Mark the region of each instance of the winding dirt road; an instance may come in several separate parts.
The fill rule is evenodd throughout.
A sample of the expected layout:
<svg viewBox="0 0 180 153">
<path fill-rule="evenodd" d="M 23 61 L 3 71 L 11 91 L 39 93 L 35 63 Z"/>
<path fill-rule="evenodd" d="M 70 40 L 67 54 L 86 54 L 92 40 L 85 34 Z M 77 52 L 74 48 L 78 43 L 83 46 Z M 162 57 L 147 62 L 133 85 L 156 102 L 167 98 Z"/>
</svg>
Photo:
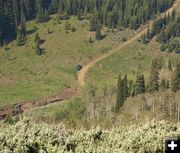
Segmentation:
<svg viewBox="0 0 180 153">
<path fill-rule="evenodd" d="M 119 51 L 133 42 L 142 36 L 143 33 L 144 35 L 147 31 L 148 27 L 151 28 L 153 24 L 153 21 L 150 21 L 143 30 L 136 35 L 131 38 L 126 42 L 122 44 L 116 48 L 113 49 L 103 55 L 92 61 L 83 67 L 80 71 L 78 75 L 78 80 L 81 87 L 84 87 L 85 85 L 85 78 L 89 70 L 96 64 L 106 58 L 115 53 Z M 169 13 L 171 13 L 177 6 L 177 2 L 180 0 L 177 0 L 171 8 L 170 8 L 165 12 L 158 16 L 160 17 L 157 18 L 160 18 L 168 14 Z"/>
<path fill-rule="evenodd" d="M 36 107 L 45 106 L 45 105 L 57 102 L 62 102 L 69 99 L 74 96 L 78 94 L 79 90 L 80 89 L 71 88 L 67 88 L 69 89 L 66 89 L 60 93 L 54 96 L 42 98 L 34 101 L 23 102 L 12 105 L 9 105 L 5 107 L 0 109 L 0 120 L 4 119 L 7 115 L 17 115 L 22 113 L 32 108 Z M 113 54 L 127 46 L 136 40 L 141 37 L 141 35 L 147 32 L 148 27 L 152 28 L 153 21 L 150 21 L 149 24 L 148 24 L 137 34 L 129 39 L 128 41 L 113 49 L 103 55 L 92 61 L 83 67 L 78 74 L 78 81 L 81 87 L 84 87 L 85 85 L 85 78 L 88 72 L 94 65 Z M 171 13 L 177 6 L 177 2 L 179 2 L 180 0 L 177 0 L 171 8 L 166 11 L 166 12 L 161 14 L 158 18 L 162 17 L 166 14 Z"/>
</svg>

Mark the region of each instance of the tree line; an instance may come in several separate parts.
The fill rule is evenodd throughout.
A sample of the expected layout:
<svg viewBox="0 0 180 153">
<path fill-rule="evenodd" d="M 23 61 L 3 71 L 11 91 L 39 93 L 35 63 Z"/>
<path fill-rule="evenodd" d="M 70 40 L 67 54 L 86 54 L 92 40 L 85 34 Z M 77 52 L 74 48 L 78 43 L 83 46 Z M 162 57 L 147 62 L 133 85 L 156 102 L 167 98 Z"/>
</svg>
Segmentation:
<svg viewBox="0 0 180 153">
<path fill-rule="evenodd" d="M 164 17 L 159 19 L 155 21 L 151 29 L 148 29 L 147 33 L 142 36 L 143 43 L 145 44 L 149 43 L 156 35 L 156 41 L 161 44 L 160 50 L 162 51 L 166 51 L 170 52 L 175 51 L 176 53 L 180 53 L 180 44 L 178 39 L 176 38 L 180 36 L 180 17 L 177 17 L 175 10 L 172 13 L 172 14 L 165 15 Z"/>
<path fill-rule="evenodd" d="M 116 28 L 129 27 L 136 30 L 139 26 L 155 16 L 155 15 L 164 11 L 173 5 L 175 0 L 145 0 L 147 1 L 141 0 L 0 0 L 0 44 L 1 46 L 5 43 L 10 41 L 18 37 L 24 41 L 24 24 L 27 20 L 36 19 L 37 22 L 44 22 L 49 19 L 49 15 L 57 13 L 57 19 L 59 20 L 64 19 L 68 19 L 71 15 L 75 15 L 79 19 L 85 18 L 90 19 L 90 30 L 96 30 L 99 24 L 107 26 L 111 28 Z"/>
<path fill-rule="evenodd" d="M 144 75 L 142 72 L 140 66 L 139 67 L 137 71 L 135 81 L 129 80 L 126 74 L 125 75 L 122 79 L 122 77 L 120 74 L 119 76 L 117 88 L 117 95 L 116 106 L 115 108 L 117 113 L 119 111 L 122 106 L 123 106 L 126 99 L 131 96 L 135 96 L 140 94 L 157 92 L 159 91 L 170 90 L 175 93 L 176 92 L 179 90 L 180 90 L 180 61 L 178 61 L 177 60 L 176 65 L 173 69 L 173 67 L 170 60 L 169 59 L 168 66 L 168 71 L 170 71 L 172 73 L 171 78 L 170 80 L 166 78 L 160 78 L 159 75 L 160 70 L 165 66 L 164 63 L 164 59 L 162 58 L 157 58 L 153 60 L 150 69 L 149 78 L 147 82 L 146 83 Z"/>
</svg>

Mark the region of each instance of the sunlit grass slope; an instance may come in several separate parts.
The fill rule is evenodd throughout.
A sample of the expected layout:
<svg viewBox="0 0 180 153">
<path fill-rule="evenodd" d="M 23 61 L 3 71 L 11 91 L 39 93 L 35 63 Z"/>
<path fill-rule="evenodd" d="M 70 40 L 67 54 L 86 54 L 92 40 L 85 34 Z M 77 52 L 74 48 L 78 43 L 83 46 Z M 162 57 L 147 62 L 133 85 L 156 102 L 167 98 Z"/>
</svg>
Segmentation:
<svg viewBox="0 0 180 153">
<path fill-rule="evenodd" d="M 40 97 L 44 97 L 48 96 L 53 95 L 60 92 L 65 88 L 70 86 L 77 87 L 78 85 L 76 79 L 77 72 L 76 71 L 76 65 L 79 63 L 83 65 L 87 63 L 99 55 L 102 54 L 112 47 L 117 45 L 122 42 L 122 38 L 124 35 L 127 37 L 133 33 L 126 30 L 120 32 L 116 34 L 112 34 L 111 32 L 104 30 L 107 35 L 104 40 L 98 41 L 95 40 L 95 34 L 88 31 L 89 24 L 88 20 L 79 21 L 74 17 L 67 21 L 77 30 L 72 33 L 70 29 L 68 33 L 65 32 L 65 23 L 68 22 L 63 20 L 61 24 L 57 24 L 55 16 L 52 16 L 50 21 L 46 23 L 42 24 L 37 24 L 33 21 L 27 23 L 27 32 L 28 30 L 27 42 L 24 46 L 16 47 L 16 40 L 8 45 L 6 50 L 0 49 L 0 106 L 2 106 L 23 101 L 36 99 Z M 38 29 L 37 30 L 41 38 L 44 42 L 41 46 L 46 52 L 41 56 L 37 56 L 35 52 L 34 45 L 34 38 L 35 34 L 34 29 Z M 89 38 L 91 37 L 94 42 L 89 44 Z M 48 35 L 48 28 L 50 32 Z"/>
</svg>

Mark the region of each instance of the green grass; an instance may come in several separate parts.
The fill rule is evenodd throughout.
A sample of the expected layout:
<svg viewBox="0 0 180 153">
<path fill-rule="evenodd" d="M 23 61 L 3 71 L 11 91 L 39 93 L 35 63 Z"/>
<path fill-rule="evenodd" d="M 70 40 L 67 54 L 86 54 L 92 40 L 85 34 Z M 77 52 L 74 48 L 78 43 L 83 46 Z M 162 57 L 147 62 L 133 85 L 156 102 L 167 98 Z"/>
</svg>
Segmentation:
<svg viewBox="0 0 180 153">
<path fill-rule="evenodd" d="M 142 71 L 145 75 L 146 79 L 148 78 L 149 70 L 152 60 L 152 59 L 160 57 L 164 57 L 166 63 L 170 58 L 174 65 L 176 61 L 176 59 L 180 59 L 180 57 L 176 55 L 178 54 L 172 53 L 164 53 L 159 50 L 159 44 L 154 41 L 153 41 L 147 45 L 135 41 L 127 47 L 114 54 L 109 57 L 98 63 L 97 63 L 95 67 L 91 69 L 87 76 L 87 85 L 92 85 L 93 81 L 96 86 L 102 86 L 103 84 L 112 85 L 116 85 L 119 74 L 123 75 L 127 74 L 130 79 L 134 79 L 135 77 L 135 73 L 137 69 L 138 65 L 138 60 L 139 60 L 138 56 L 140 51 L 141 57 L 141 63 Z"/>
<path fill-rule="evenodd" d="M 78 99 L 77 97 L 70 100 L 69 101 L 56 103 L 45 106 L 39 108 L 35 108 L 25 114 L 27 116 L 33 117 L 36 121 L 41 121 L 43 120 L 49 123 L 53 123 L 55 124 L 60 121 L 63 122 L 70 127 L 74 127 L 80 125 L 80 124 L 83 119 L 84 113 L 86 109 L 85 107 L 85 103 L 79 98 Z"/>
<path fill-rule="evenodd" d="M 142 43 L 135 41 L 127 47 L 114 54 L 109 57 L 98 63 L 91 69 L 87 75 L 86 80 L 86 86 L 82 89 L 80 97 L 85 104 L 88 109 L 89 102 L 91 103 L 88 98 L 88 94 L 91 84 L 96 90 L 96 95 L 95 99 L 104 106 L 110 108 L 115 103 L 116 99 L 116 91 L 110 90 L 113 88 L 115 89 L 117 85 L 117 81 L 119 74 L 125 75 L 125 72 L 128 76 L 128 78 L 134 80 L 136 75 L 135 72 L 138 66 L 138 57 L 140 52 L 142 59 L 141 61 L 142 65 L 142 71 L 145 75 L 146 81 L 148 81 L 149 75 L 149 69 L 151 65 L 152 59 L 160 57 L 164 57 L 166 68 L 169 59 L 171 59 L 173 65 L 175 65 L 177 57 L 179 60 L 180 58 L 177 54 L 173 53 L 161 52 L 160 49 L 160 45 L 154 40 L 147 45 Z M 111 113 L 100 117 L 95 123 L 91 122 L 91 125 L 95 125 L 100 124 L 106 127 L 111 127 L 109 126 L 114 125 L 111 119 L 115 116 Z M 48 108 L 49 112 L 47 112 L 42 107 L 41 112 L 45 111 L 44 113 L 47 115 L 52 114 L 55 112 L 62 112 L 61 109 L 54 110 L 56 107 L 49 105 Z M 36 116 L 37 118 L 41 118 L 43 115 L 33 111 L 32 115 Z M 107 86 L 108 92 L 108 96 L 103 96 L 103 91 Z M 128 124 L 132 121 L 124 118 L 123 120 L 124 124 Z M 128 100 L 131 101 L 126 103 L 130 106 L 134 98 L 133 98 Z M 167 73 L 165 68 L 165 72 L 161 73 L 162 77 Z M 56 119 L 60 121 L 64 121 L 61 117 Z M 70 101 L 76 102 L 76 98 L 74 98 Z M 138 103 L 139 99 L 135 97 L 135 101 Z M 97 108 L 101 111 L 105 108 Z M 50 116 L 51 120 L 53 120 L 54 116 Z M 151 114 L 147 114 L 147 117 L 151 116 Z M 109 94 L 112 92 L 112 95 Z M 78 113 L 78 109 L 77 111 L 76 113 Z"/>
<path fill-rule="evenodd" d="M 0 107 L 10 104 L 28 100 L 33 100 L 41 97 L 53 95 L 60 92 L 68 86 L 78 87 L 77 77 L 76 66 L 78 62 L 84 65 L 90 61 L 94 58 L 102 54 L 108 50 L 113 46 L 117 46 L 121 41 L 123 36 L 126 35 L 126 37 L 131 36 L 134 31 L 126 30 L 113 34 L 110 32 L 103 30 L 107 35 L 105 39 L 98 41 L 95 40 L 95 34 L 88 32 L 89 22 L 86 20 L 79 21 L 73 16 L 68 22 L 77 29 L 76 32 L 72 32 L 66 33 L 64 26 L 66 21 L 62 21 L 62 24 L 57 24 L 56 21 L 55 16 L 52 16 L 50 21 L 46 23 L 41 24 L 37 24 L 33 21 L 27 23 L 27 29 L 29 33 L 35 29 L 37 29 L 41 39 L 46 41 L 40 46 L 45 49 L 45 53 L 41 56 L 37 56 L 34 49 L 34 37 L 35 33 L 32 33 L 27 36 L 27 42 L 24 46 L 18 47 L 16 45 L 16 41 L 12 42 L 7 46 L 7 50 L 0 49 Z M 90 35 L 95 43 L 90 43 L 88 42 Z M 47 32 L 48 26 L 51 32 L 49 35 Z"/>
</svg>

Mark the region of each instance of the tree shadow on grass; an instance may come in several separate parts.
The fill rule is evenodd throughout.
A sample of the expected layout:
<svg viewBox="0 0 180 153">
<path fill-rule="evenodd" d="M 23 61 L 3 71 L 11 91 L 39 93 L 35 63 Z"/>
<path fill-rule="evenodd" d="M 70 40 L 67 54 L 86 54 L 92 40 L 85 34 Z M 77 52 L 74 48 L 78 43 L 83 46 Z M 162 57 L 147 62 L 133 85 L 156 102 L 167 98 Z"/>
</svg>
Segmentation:
<svg viewBox="0 0 180 153">
<path fill-rule="evenodd" d="M 37 31 L 35 29 L 31 29 L 27 31 L 27 35 L 29 35 L 35 33 Z"/>
<path fill-rule="evenodd" d="M 46 48 L 41 48 L 41 55 L 43 55 L 47 53 L 48 52 L 44 49 Z"/>
<path fill-rule="evenodd" d="M 101 40 L 105 39 L 107 35 L 105 33 L 103 36 L 102 34 L 100 39 Z"/>
<path fill-rule="evenodd" d="M 40 40 L 40 44 L 42 44 L 46 42 L 46 40 L 42 39 Z"/>
</svg>

